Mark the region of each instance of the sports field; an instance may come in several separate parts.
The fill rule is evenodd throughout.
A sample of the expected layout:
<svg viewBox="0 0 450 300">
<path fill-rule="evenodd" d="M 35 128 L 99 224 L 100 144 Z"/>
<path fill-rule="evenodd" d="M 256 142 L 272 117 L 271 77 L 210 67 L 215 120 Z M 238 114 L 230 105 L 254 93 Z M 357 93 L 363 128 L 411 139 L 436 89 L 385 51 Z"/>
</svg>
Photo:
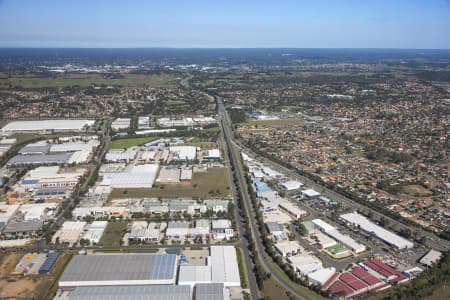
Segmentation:
<svg viewBox="0 0 450 300">
<path fill-rule="evenodd" d="M 348 250 L 344 245 L 338 243 L 338 244 L 335 245 L 327 248 L 328 251 L 334 255 L 336 255 L 340 253 L 344 252 Z"/>
</svg>

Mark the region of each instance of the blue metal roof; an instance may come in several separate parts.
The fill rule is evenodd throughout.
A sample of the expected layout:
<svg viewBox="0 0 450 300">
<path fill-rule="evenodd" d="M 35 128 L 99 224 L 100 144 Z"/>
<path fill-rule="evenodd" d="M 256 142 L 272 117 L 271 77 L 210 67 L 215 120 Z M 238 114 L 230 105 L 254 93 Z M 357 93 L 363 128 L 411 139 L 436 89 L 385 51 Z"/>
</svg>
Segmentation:
<svg viewBox="0 0 450 300">
<path fill-rule="evenodd" d="M 256 191 L 261 193 L 264 192 L 268 192 L 273 190 L 265 183 L 261 181 L 255 179 L 253 182 L 256 188 Z"/>
<path fill-rule="evenodd" d="M 36 179 L 25 179 L 23 180 L 22 180 L 21 184 L 23 185 L 27 185 L 36 184 L 40 181 Z"/>
<path fill-rule="evenodd" d="M 50 272 L 50 271 L 53 267 L 59 257 L 59 253 L 57 252 L 51 252 L 47 254 L 47 257 L 43 264 L 41 266 L 38 272 L 40 274 L 46 274 Z"/>
</svg>

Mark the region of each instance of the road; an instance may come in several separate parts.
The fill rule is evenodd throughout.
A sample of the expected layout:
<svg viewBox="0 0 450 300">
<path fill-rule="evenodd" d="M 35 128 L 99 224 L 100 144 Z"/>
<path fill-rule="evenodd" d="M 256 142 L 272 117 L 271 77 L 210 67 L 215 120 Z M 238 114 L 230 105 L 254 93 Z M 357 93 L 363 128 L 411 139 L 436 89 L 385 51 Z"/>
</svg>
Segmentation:
<svg viewBox="0 0 450 300">
<path fill-rule="evenodd" d="M 223 103 L 223 99 L 220 97 L 216 97 L 222 134 L 225 140 L 225 145 L 231 155 L 229 158 L 230 162 L 234 167 L 238 180 L 238 184 L 242 192 L 244 206 L 249 215 L 247 217 L 251 220 L 255 220 L 256 218 L 255 214 L 251 206 L 251 200 L 248 194 L 246 186 L 246 182 L 244 178 L 242 169 L 233 146 L 232 132 L 228 116 Z M 249 221 L 251 231 L 250 233 L 254 240 L 259 257 L 258 257 L 262 266 L 267 272 L 271 274 L 271 278 L 275 280 L 282 287 L 300 299 L 312 299 L 297 289 L 297 285 L 281 276 L 270 263 L 270 259 L 266 253 L 258 230 L 256 222 Z"/>
<path fill-rule="evenodd" d="M 237 229 L 239 233 L 240 245 L 243 251 L 244 255 L 245 266 L 247 271 L 247 275 L 248 283 L 250 291 L 250 296 L 254 299 L 261 299 L 261 292 L 258 287 L 255 275 L 253 271 L 253 264 L 251 260 L 250 253 L 248 248 L 249 242 L 244 233 L 245 231 L 244 224 L 243 226 L 244 221 L 238 211 L 238 206 L 236 203 L 234 212 L 236 219 Z M 228 144 L 225 137 L 225 130 L 224 124 L 228 124 L 227 121 L 222 121 L 227 120 L 225 116 L 219 114 L 222 120 L 221 122 L 221 131 L 222 129 L 221 139 L 224 149 L 228 148 Z M 232 157 L 229 156 L 230 151 L 225 151 L 226 155 L 226 161 L 228 169 L 231 173 L 232 171 L 231 165 L 232 161 Z M 233 174 L 230 174 L 230 178 L 232 182 L 232 186 L 233 198 L 237 200 L 238 194 L 237 188 L 233 182 Z M 244 192 L 247 190 L 243 190 Z"/>
<path fill-rule="evenodd" d="M 355 211 L 359 209 L 368 210 L 372 212 L 373 216 L 379 219 L 382 217 L 388 220 L 390 224 L 394 224 L 398 229 L 409 229 L 413 232 L 418 230 L 419 234 L 427 237 L 426 246 L 439 251 L 448 251 L 450 248 L 450 241 L 448 241 L 438 237 L 434 234 L 417 227 L 407 225 L 382 213 L 361 204 L 326 187 L 313 181 L 307 177 L 299 175 L 295 170 L 284 167 L 264 157 L 258 156 L 258 160 L 278 171 L 280 171 L 284 174 L 296 179 L 302 182 L 308 186 L 320 192 L 324 195 L 334 200 L 354 209 Z M 252 157 L 256 157 L 256 155 L 249 149 L 238 143 L 235 144 L 244 152 Z"/>
</svg>

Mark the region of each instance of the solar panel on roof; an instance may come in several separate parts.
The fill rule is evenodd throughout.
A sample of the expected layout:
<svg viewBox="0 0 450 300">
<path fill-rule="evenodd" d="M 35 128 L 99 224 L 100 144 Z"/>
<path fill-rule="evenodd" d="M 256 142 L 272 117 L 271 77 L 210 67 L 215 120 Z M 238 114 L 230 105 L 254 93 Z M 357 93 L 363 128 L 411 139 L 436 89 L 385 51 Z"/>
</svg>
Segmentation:
<svg viewBox="0 0 450 300">
<path fill-rule="evenodd" d="M 167 254 L 165 255 L 155 255 L 150 271 L 150 279 L 154 280 L 173 278 L 175 259 L 176 259 L 176 255 L 171 254 Z"/>
<path fill-rule="evenodd" d="M 190 300 L 190 286 L 162 285 L 144 286 L 138 285 L 140 286 L 108 286 L 86 287 L 77 287 L 70 296 L 70 300 L 126 300 L 130 299 L 132 300 L 136 299 L 149 300 Z"/>
</svg>

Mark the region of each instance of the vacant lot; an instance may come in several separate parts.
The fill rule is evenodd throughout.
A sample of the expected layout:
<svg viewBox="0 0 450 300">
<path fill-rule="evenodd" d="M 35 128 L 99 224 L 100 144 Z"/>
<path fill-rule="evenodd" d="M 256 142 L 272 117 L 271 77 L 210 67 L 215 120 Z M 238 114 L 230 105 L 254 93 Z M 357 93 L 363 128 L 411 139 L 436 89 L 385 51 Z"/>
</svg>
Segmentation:
<svg viewBox="0 0 450 300">
<path fill-rule="evenodd" d="M 120 78 L 114 79 L 105 77 L 100 74 L 68 74 L 66 75 L 57 75 L 50 77 L 43 77 L 27 76 L 7 78 L 0 78 L 0 87 L 7 87 L 40 88 L 44 87 L 53 88 L 61 88 L 75 86 L 86 87 L 94 85 L 121 86 L 134 87 L 142 86 L 155 87 L 169 87 L 175 84 L 175 76 L 167 74 L 155 75 L 149 75 L 127 74 Z"/>
<path fill-rule="evenodd" d="M 127 227 L 127 223 L 125 222 L 109 222 L 104 232 L 102 237 L 99 242 L 99 245 L 106 246 L 106 247 L 111 246 L 120 246 L 121 244 L 122 238 L 124 235 L 126 231 Z"/>
<path fill-rule="evenodd" d="M 406 194 L 410 196 L 419 197 L 424 197 L 431 196 L 432 194 L 432 192 L 420 185 L 407 185 L 402 187 L 402 191 Z"/>
<path fill-rule="evenodd" d="M 57 281 L 62 273 L 66 265 L 72 256 L 72 253 L 66 253 L 61 255 L 51 273 L 47 275 L 29 275 L 25 276 L 21 275 L 8 275 L 12 270 L 23 255 L 24 254 L 16 254 L 2 255 L 0 263 L 0 299 L 15 299 L 20 297 L 34 299 L 44 299 L 48 298 L 51 299 L 57 288 Z"/>
<path fill-rule="evenodd" d="M 190 197 L 204 199 L 210 198 L 214 196 L 221 197 L 227 196 L 231 194 L 230 186 L 230 182 L 227 168 L 211 168 L 206 172 L 202 172 L 194 173 L 192 183 L 190 184 L 171 184 L 155 185 L 155 187 L 151 189 L 114 189 L 110 195 L 110 199 L 114 199 L 127 197 L 136 198 L 142 197 L 169 198 L 177 198 Z"/>
<path fill-rule="evenodd" d="M 124 149 L 129 148 L 135 146 L 140 146 L 157 139 L 157 137 L 144 137 L 140 138 L 136 138 L 122 139 L 113 140 L 109 145 L 109 149 Z"/>
<path fill-rule="evenodd" d="M 0 257 L 0 278 L 2 278 L 6 277 L 12 272 L 16 265 L 20 260 L 22 258 L 23 254 L 13 253 L 15 254 L 2 254 Z"/>
</svg>

